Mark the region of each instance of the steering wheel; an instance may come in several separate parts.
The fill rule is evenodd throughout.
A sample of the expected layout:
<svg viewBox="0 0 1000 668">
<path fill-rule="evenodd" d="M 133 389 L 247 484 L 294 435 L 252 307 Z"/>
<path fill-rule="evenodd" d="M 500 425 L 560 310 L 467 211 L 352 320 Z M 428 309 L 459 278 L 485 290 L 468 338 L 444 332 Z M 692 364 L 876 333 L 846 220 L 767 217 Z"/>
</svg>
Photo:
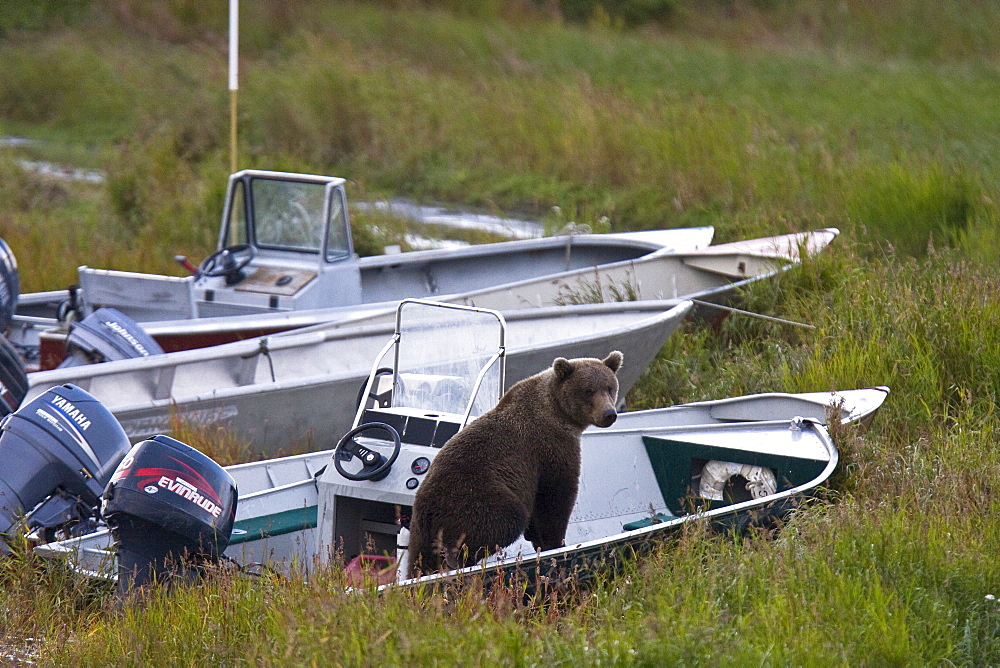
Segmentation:
<svg viewBox="0 0 1000 668">
<path fill-rule="evenodd" d="M 375 373 L 376 382 L 373 383 L 373 388 L 368 394 L 366 400 L 364 393 L 367 386 L 368 380 L 363 381 L 358 393 L 356 403 L 355 412 L 360 408 L 363 401 L 371 400 L 376 402 L 374 407 L 378 407 L 378 395 L 377 391 L 378 383 L 377 379 L 382 376 L 394 373 L 394 369 L 390 367 L 379 367 Z"/>
<path fill-rule="evenodd" d="M 378 422 L 371 422 L 362 424 L 348 432 L 338 443 L 334 451 L 333 456 L 335 467 L 342 476 L 349 480 L 358 481 L 367 480 L 376 481 L 384 479 L 388 474 L 392 465 L 400 454 L 401 440 L 398 432 L 389 424 Z M 355 437 L 362 432 L 376 429 L 386 432 L 393 441 L 393 452 L 388 458 L 358 443 Z M 363 465 L 362 470 L 357 473 L 350 473 L 345 470 L 342 463 L 343 453 L 359 456 Z"/>
<path fill-rule="evenodd" d="M 200 276 L 217 277 L 225 276 L 228 284 L 234 283 L 242 278 L 242 271 L 254 258 L 256 254 L 256 248 L 248 244 L 239 244 L 224 248 L 205 258 L 199 267 L 198 271 Z"/>
</svg>

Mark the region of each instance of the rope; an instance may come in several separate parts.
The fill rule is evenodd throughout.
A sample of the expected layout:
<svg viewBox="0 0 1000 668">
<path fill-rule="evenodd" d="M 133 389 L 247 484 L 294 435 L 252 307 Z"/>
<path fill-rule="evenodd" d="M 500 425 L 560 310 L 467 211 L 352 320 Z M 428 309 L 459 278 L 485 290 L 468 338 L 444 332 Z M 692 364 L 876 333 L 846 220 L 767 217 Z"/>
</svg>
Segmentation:
<svg viewBox="0 0 1000 668">
<path fill-rule="evenodd" d="M 257 355 L 263 355 L 267 358 L 272 382 L 276 382 L 276 380 L 273 363 L 270 353 L 269 344 L 269 340 L 266 336 L 259 340 L 259 347 L 255 352 L 240 356 L 244 359 L 248 359 Z"/>
<path fill-rule="evenodd" d="M 709 302 L 693 299 L 692 302 L 698 305 L 750 316 L 758 318 L 783 324 L 791 325 L 811 329 L 816 329 L 816 326 L 810 324 L 802 323 L 780 318 L 765 315 Z"/>
</svg>

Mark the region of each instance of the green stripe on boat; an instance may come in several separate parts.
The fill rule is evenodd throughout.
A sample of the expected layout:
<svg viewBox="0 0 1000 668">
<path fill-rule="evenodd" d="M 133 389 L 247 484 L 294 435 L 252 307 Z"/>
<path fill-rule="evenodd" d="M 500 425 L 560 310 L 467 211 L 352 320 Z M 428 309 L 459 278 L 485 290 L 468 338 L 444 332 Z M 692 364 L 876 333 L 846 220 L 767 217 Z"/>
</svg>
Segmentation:
<svg viewBox="0 0 1000 668">
<path fill-rule="evenodd" d="M 696 490 L 692 490 L 692 477 L 710 460 L 728 461 L 770 468 L 775 474 L 779 491 L 803 484 L 819 476 L 827 465 L 825 461 L 804 457 L 756 452 L 653 436 L 643 436 L 642 440 L 659 487 L 670 512 L 678 516 L 693 512 L 697 507 L 707 509 L 724 504 L 697 497 Z"/>
<path fill-rule="evenodd" d="M 623 525 L 623 530 L 629 531 L 653 525 L 670 521 L 677 519 L 675 515 L 663 513 L 656 513 L 654 516 L 631 522 Z"/>
<path fill-rule="evenodd" d="M 317 527 L 317 506 L 315 505 L 237 521 L 234 525 L 234 532 L 229 544 L 233 545 L 313 528 Z M 246 533 L 237 533 L 238 529 Z"/>
</svg>

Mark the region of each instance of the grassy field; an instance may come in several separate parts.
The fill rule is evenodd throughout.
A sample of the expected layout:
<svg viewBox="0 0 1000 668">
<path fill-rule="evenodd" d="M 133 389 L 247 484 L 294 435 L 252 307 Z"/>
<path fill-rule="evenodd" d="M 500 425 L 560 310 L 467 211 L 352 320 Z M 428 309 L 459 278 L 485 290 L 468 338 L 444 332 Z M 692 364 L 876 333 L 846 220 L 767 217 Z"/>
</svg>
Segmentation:
<svg viewBox="0 0 1000 668">
<path fill-rule="evenodd" d="M 396 196 L 542 220 L 553 231 L 570 220 L 613 231 L 712 224 L 718 241 L 836 225 L 843 233 L 819 258 L 741 295 L 742 308 L 816 326 L 810 330 L 733 315 L 714 326 L 691 323 L 671 338 L 627 400 L 633 410 L 760 391 L 811 391 L 887 384 L 893 392 L 868 434 L 837 430 L 842 463 L 830 487 L 773 537 L 717 535 L 696 524 L 620 575 L 554 599 L 526 602 L 514 591 L 397 592 L 346 596 L 337 569 L 305 582 L 226 575 L 121 609 L 110 591 L 24 556 L 0 561 L 0 661 L 79 665 L 217 664 L 346 665 L 1000 665 L 1000 337 L 1000 6 L 990 1 L 749 0 L 536 3 L 529 0 L 347 2 L 273 0 L 242 4 L 239 166 L 343 175 L 353 201 Z M 24 291 L 66 287 L 79 264 L 180 274 L 173 254 L 202 258 L 214 245 L 229 162 L 225 2 L 41 1 L 0 6 L 0 135 L 30 138 L 32 143 L 0 147 L 0 234 L 18 254 Z M 351 213 L 363 253 L 401 241 L 407 222 L 359 210 Z M 24 160 L 55 162 L 104 173 L 104 183 L 58 181 L 23 170 Z M 241 458 L 239 443 L 194 434 L 195 444 L 226 460 Z"/>
</svg>

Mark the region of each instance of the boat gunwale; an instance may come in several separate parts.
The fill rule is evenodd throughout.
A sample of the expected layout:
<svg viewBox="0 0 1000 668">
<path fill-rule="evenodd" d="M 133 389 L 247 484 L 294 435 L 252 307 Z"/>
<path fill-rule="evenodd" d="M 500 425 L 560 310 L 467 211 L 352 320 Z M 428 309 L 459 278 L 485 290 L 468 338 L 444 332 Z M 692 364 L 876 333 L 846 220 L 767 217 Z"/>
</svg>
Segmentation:
<svg viewBox="0 0 1000 668">
<path fill-rule="evenodd" d="M 235 332 L 287 326 L 287 322 L 299 316 L 299 322 L 306 320 L 314 324 L 324 313 L 333 317 L 343 314 L 345 324 L 369 318 L 391 315 L 400 300 L 385 301 L 309 309 L 194 318 L 143 322 L 142 325 L 151 336 L 166 335 L 182 328 L 187 336 L 210 331 L 214 327 L 211 321 L 225 318 L 227 331 Z M 725 248 L 722 246 L 689 251 L 671 251 L 663 249 L 636 258 L 553 273 L 466 291 L 432 296 L 434 300 L 461 303 L 501 290 L 513 290 L 541 281 L 561 281 L 570 280 L 597 271 L 604 272 L 633 267 L 637 263 L 645 263 L 675 260 L 686 270 L 697 274 L 720 275 L 715 272 L 683 264 L 684 257 L 696 257 L 711 248 Z M 737 280 L 728 280 L 722 285 L 664 299 L 705 299 L 737 289 L 751 282 L 766 279 L 800 264 L 802 260 L 789 260 L 778 254 L 762 252 L 756 253 L 743 249 L 731 249 L 711 253 L 712 258 L 741 255 L 773 261 L 775 265 L 772 270 Z M 831 228 L 781 236 L 812 235 Z M 419 253 L 433 251 L 413 251 Z"/>
<path fill-rule="evenodd" d="M 298 331 L 225 344 L 215 347 L 172 352 L 158 355 L 83 366 L 34 372 L 29 377 L 29 391 L 55 381 L 43 382 L 46 374 L 61 376 L 61 383 L 69 383 L 100 378 L 135 372 L 149 372 L 264 353 L 265 339 L 268 353 L 359 337 L 389 336 L 394 330 L 393 324 L 380 324 L 355 327 Z M 508 346 L 508 355 L 519 355 L 526 351 L 568 346 L 587 341 L 611 331 L 624 335 L 648 329 L 654 329 L 685 317 L 694 306 L 689 300 L 662 300 L 672 305 L 668 308 L 652 306 L 630 307 L 643 302 L 620 302 L 592 305 L 598 307 L 622 304 L 621 308 L 595 308 L 593 314 L 599 316 L 634 310 L 640 312 L 636 319 L 621 327 L 612 326 L 598 331 L 524 346 Z M 318 378 L 328 383 L 367 377 L 369 369 L 360 367 L 295 379 L 231 386 L 183 396 L 184 402 L 216 401 L 267 389 L 271 391 L 301 387 L 316 383 Z M 584 317 L 592 314 L 582 308 L 553 306 L 551 315 L 542 313 L 536 318 L 531 316 L 542 309 L 522 309 L 523 315 L 512 317 L 504 313 L 508 321 L 521 322 L 577 315 Z M 169 407 L 177 404 L 178 397 L 171 395 L 166 397 L 120 405 L 113 407 L 115 413 L 136 410 Z M 560 313 L 557 309 L 570 309 Z M 210 350 L 216 354 L 206 354 Z"/>
</svg>

